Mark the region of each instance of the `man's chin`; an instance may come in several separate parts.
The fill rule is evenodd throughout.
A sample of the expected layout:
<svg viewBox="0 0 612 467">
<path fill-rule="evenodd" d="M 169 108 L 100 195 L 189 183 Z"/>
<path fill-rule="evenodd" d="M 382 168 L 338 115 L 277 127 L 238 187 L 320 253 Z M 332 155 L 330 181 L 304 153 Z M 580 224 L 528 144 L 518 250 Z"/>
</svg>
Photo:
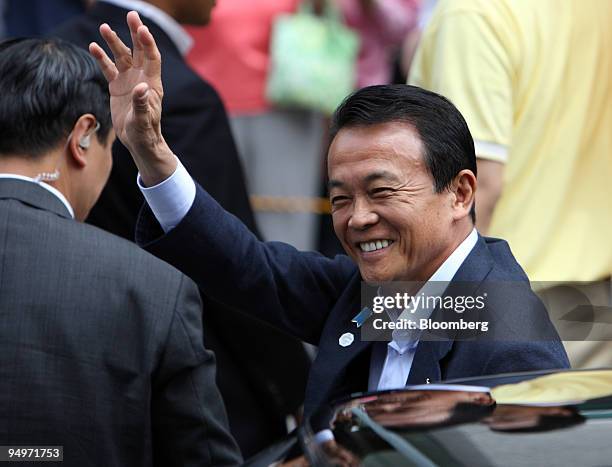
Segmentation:
<svg viewBox="0 0 612 467">
<path fill-rule="evenodd" d="M 361 271 L 361 276 L 364 282 L 371 283 L 377 283 L 393 281 L 393 277 L 389 274 L 372 272 L 370 271 Z"/>
</svg>

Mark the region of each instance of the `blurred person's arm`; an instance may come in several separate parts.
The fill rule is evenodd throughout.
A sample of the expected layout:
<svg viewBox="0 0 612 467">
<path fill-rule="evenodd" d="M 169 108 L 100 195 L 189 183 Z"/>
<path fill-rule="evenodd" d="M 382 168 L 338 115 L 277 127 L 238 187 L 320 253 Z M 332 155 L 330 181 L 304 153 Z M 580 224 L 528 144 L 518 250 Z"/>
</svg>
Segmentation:
<svg viewBox="0 0 612 467">
<path fill-rule="evenodd" d="M 487 235 L 495 207 L 502 193 L 504 164 L 498 161 L 477 158 L 478 183 L 475 200 L 476 204 L 476 229 L 483 235 Z"/>
<path fill-rule="evenodd" d="M 476 210 L 477 228 L 483 234 L 487 234 L 496 204 L 503 192 L 503 174 L 511 143 L 513 120 L 512 88 L 517 51 L 511 46 L 515 40 L 511 25 L 493 21 L 478 9 L 478 2 L 448 2 L 438 5 L 424 30 L 411 67 L 409 82 L 441 94 L 450 99 L 458 108 L 466 120 L 474 139 L 478 173 L 478 184 L 476 198 Z"/>
</svg>

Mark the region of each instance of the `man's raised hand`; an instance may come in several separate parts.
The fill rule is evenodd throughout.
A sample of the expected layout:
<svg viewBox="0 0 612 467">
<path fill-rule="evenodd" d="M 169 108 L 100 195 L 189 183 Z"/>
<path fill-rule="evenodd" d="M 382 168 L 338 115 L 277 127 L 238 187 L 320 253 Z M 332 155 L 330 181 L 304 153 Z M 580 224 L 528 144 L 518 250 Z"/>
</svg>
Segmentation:
<svg viewBox="0 0 612 467">
<path fill-rule="evenodd" d="M 161 119 L 163 90 L 161 78 L 161 56 L 154 39 L 147 27 L 143 25 L 137 12 L 132 11 L 127 14 L 127 22 L 130 30 L 133 50 L 128 48 L 108 24 L 101 24 L 100 33 L 113 54 L 114 62 L 97 43 L 92 42 L 89 47 L 90 52 L 99 64 L 109 84 L 111 112 L 114 129 L 118 137 L 131 153 L 140 172 L 141 178 L 146 186 L 154 185 L 164 180 L 172 174 L 176 167 L 176 159 L 166 144 L 161 132 Z"/>
</svg>

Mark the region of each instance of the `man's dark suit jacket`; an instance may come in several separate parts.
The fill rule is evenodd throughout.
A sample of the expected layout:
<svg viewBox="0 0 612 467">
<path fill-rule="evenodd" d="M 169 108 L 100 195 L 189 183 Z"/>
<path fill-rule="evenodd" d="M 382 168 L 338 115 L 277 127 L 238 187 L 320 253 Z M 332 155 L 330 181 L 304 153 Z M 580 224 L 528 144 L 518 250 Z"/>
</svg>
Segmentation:
<svg viewBox="0 0 612 467">
<path fill-rule="evenodd" d="M 306 394 L 305 410 L 308 415 L 317 407 L 334 399 L 354 392 L 367 390 L 372 343 L 357 339 L 346 348 L 339 345 L 339 337 L 346 332 L 359 333 L 351 319 L 360 311 L 360 275 L 354 263 L 345 255 L 329 259 L 317 253 L 299 252 L 290 246 L 279 242 L 262 243 L 233 217 L 227 213 L 199 186 L 194 204 L 182 222 L 164 236 L 148 206 L 144 206 L 137 228 L 137 242 L 189 275 L 218 300 L 224 300 L 236 308 L 246 310 L 293 335 L 319 346 L 319 351 L 310 373 Z M 498 282 L 512 282 L 516 284 L 510 301 L 500 300 L 487 308 L 487 318 L 493 322 L 510 322 L 514 335 L 521 337 L 521 342 L 507 341 L 419 341 L 408 380 L 409 385 L 443 380 L 499 373 L 568 367 L 569 363 L 562 345 L 539 300 L 531 290 L 526 275 L 514 259 L 505 241 L 480 237 L 477 244 L 459 269 L 452 283 L 468 282 L 477 287 Z"/>
<path fill-rule="evenodd" d="M 25 2 L 21 0 L 6 0 L 4 7 L 4 22 L 6 26 L 6 37 L 39 37 L 45 35 L 59 24 L 76 15 L 83 13 L 86 8 L 86 0 L 29 0 Z"/>
<path fill-rule="evenodd" d="M 285 433 L 285 414 L 293 412 L 302 404 L 309 362 L 301 343 L 256 320 L 221 305 L 203 294 L 206 345 L 217 354 L 218 366 L 218 384 L 226 404 L 232 432 L 246 457 L 264 448 Z M 162 126 L 165 139 L 196 181 L 203 185 L 224 208 L 238 217 L 251 231 L 256 232 L 254 219 L 247 195 L 243 174 L 225 110 L 217 92 L 190 69 L 174 44 L 164 31 L 146 17 L 140 16 L 154 36 L 162 56 L 162 76 L 164 83 Z M 133 241 L 137 214 L 144 200 L 136 184 L 137 170 L 128 151 L 118 140 L 113 149 L 114 164 L 109 181 L 87 221 L 104 229 Z M 125 18 L 128 10 L 100 1 L 87 14 L 71 20 L 52 33 L 85 48 L 92 41 L 98 41 L 109 53 L 97 30 L 106 21 L 127 44 L 132 44 Z M 287 361 L 276 358 L 279 352 L 287 356 Z M 244 353 L 245 343 L 251 343 L 249 352 Z"/>
<path fill-rule="evenodd" d="M 64 445 L 64 466 L 137 466 L 236 465 L 240 460 L 237 446 L 229 433 L 225 411 L 216 385 L 214 355 L 204 348 L 200 302 L 197 288 L 190 279 L 131 243 L 92 226 L 73 220 L 59 198 L 44 188 L 31 182 L 12 179 L 0 179 L 0 435 L 0 445 Z"/>
</svg>

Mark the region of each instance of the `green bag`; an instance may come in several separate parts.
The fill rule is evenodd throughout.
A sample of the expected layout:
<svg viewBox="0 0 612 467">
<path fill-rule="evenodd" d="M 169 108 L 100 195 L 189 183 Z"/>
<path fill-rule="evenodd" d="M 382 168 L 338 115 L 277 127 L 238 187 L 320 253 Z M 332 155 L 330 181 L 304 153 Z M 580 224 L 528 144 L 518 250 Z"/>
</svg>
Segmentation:
<svg viewBox="0 0 612 467">
<path fill-rule="evenodd" d="M 314 15 L 310 1 L 305 0 L 295 14 L 280 15 L 273 24 L 270 47 L 271 59 L 266 91 L 266 97 L 271 103 L 285 107 L 297 107 L 318 110 L 330 115 L 347 95 L 354 90 L 356 79 L 356 61 L 359 48 L 359 40 L 357 35 L 342 24 L 337 10 L 327 0 L 324 14 L 320 16 Z"/>
</svg>

